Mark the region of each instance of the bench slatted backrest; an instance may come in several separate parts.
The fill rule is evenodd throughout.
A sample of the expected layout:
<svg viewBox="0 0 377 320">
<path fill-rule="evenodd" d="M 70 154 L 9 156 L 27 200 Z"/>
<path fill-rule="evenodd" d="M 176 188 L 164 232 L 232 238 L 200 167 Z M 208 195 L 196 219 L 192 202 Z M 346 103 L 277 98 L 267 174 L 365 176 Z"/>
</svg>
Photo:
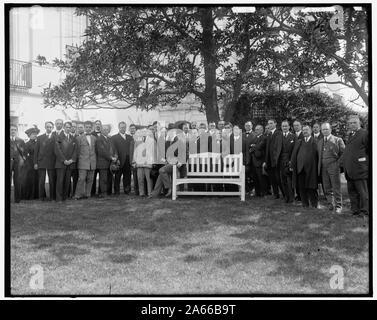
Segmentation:
<svg viewBox="0 0 377 320">
<path fill-rule="evenodd" d="M 220 155 L 208 154 L 190 154 L 188 161 L 187 176 L 235 176 L 240 175 L 242 169 L 243 163 L 243 158 L 242 153 L 238 154 L 232 154 L 222 157 Z"/>
</svg>

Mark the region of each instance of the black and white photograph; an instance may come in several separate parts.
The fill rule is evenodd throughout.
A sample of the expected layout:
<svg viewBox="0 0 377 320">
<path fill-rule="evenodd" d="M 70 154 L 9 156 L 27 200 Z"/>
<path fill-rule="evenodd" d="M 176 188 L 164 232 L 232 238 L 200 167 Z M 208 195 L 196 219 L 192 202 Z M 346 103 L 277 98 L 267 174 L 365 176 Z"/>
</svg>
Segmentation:
<svg viewBox="0 0 377 320">
<path fill-rule="evenodd" d="M 88 297 L 92 296 L 145 297 L 195 297 L 372 296 L 372 174 L 370 156 L 372 152 L 371 119 L 371 63 L 372 5 L 365 3 L 244 3 L 91 3 L 7 3 L 3 6 L 5 26 L 5 139 L 5 267 L 8 278 L 5 282 L 5 295 L 11 297 Z"/>
</svg>

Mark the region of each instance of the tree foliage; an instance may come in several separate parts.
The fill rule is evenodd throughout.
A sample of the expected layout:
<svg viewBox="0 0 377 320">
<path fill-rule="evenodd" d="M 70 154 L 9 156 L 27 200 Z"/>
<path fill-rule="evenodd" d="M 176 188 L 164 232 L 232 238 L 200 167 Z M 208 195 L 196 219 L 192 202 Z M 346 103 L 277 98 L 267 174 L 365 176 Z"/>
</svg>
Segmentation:
<svg viewBox="0 0 377 320">
<path fill-rule="evenodd" d="M 303 13 L 292 14 L 292 7 L 257 7 L 254 14 L 238 14 L 233 12 L 231 7 L 122 7 L 79 8 L 77 15 L 87 15 L 89 23 L 83 44 L 78 48 L 74 58 L 55 60 L 54 64 L 67 74 L 62 84 L 44 88 L 44 105 L 53 107 L 57 105 L 76 108 L 117 108 L 119 101 L 125 102 L 128 107 L 134 106 L 147 110 L 160 105 L 176 106 L 186 95 L 194 95 L 200 102 L 209 122 L 219 120 L 221 106 L 225 110 L 224 117 L 228 120 L 233 117 L 236 104 L 242 94 L 251 91 L 269 91 L 277 88 L 304 89 L 323 82 L 330 82 L 327 77 L 337 72 L 340 83 L 354 88 L 364 101 L 368 103 L 368 51 L 367 14 L 365 10 L 357 11 L 348 6 L 344 11 L 344 30 L 334 30 L 329 26 L 333 13 L 311 14 L 311 20 Z"/>
<path fill-rule="evenodd" d="M 295 92 L 283 91 L 272 91 L 270 92 L 245 94 L 241 96 L 235 107 L 235 111 L 232 123 L 243 127 L 244 123 L 251 119 L 254 125 L 260 124 L 266 126 L 268 119 L 275 119 L 279 126 L 283 120 L 287 119 L 292 124 L 296 119 L 301 122 L 312 126 L 316 122 L 322 123 L 327 121 L 332 125 L 334 134 L 342 137 L 346 137 L 347 131 L 347 120 L 348 116 L 355 113 L 353 110 L 347 107 L 340 101 L 324 93 L 317 91 L 299 91 Z M 362 123 L 367 124 L 367 119 L 365 116 Z"/>
</svg>

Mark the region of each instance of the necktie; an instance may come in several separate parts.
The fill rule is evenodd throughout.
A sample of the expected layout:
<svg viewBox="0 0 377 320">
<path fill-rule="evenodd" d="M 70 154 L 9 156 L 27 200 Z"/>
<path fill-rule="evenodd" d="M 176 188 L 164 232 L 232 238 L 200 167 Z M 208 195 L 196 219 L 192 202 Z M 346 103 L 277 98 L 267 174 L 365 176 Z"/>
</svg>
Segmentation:
<svg viewBox="0 0 377 320">
<path fill-rule="evenodd" d="M 324 143 L 327 143 L 327 137 L 324 138 Z"/>
</svg>

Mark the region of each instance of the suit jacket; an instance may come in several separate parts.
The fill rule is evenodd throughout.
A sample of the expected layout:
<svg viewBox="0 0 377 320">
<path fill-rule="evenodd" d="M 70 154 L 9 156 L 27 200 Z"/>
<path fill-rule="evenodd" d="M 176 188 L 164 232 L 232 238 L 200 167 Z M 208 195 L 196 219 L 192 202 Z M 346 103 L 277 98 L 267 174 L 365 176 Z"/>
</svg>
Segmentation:
<svg viewBox="0 0 377 320">
<path fill-rule="evenodd" d="M 96 168 L 96 158 L 97 160 L 96 153 L 97 153 L 96 146 L 96 142 L 97 138 L 93 135 L 89 135 L 91 143 L 89 144 L 88 139 L 87 141 L 87 137 L 84 133 L 84 135 L 77 137 L 77 169 L 90 170 L 95 170 Z"/>
<path fill-rule="evenodd" d="M 345 145 L 342 139 L 338 137 L 331 135 L 330 135 L 326 144 L 326 146 L 327 150 L 324 150 L 324 140 L 323 136 L 322 139 L 317 142 L 319 159 L 318 164 L 318 174 L 321 174 L 322 160 L 323 152 L 326 152 L 326 158 L 328 163 L 332 163 L 335 165 L 335 169 L 337 169 L 341 166 L 340 161 L 341 158 L 343 154 L 345 147 Z"/>
<path fill-rule="evenodd" d="M 117 157 L 114 146 L 113 145 L 110 137 L 105 138 L 102 134 L 97 137 L 95 144 L 96 144 L 97 155 L 97 159 L 96 168 L 99 169 L 108 169 L 110 166 L 112 159 L 112 157 Z"/>
<path fill-rule="evenodd" d="M 267 141 L 267 137 L 263 134 L 258 137 L 255 135 L 250 145 L 249 151 L 251 159 L 251 163 L 254 167 L 258 168 L 262 167 L 262 165 L 265 160 L 265 154 Z"/>
<path fill-rule="evenodd" d="M 243 152 L 243 143 L 242 136 L 240 136 L 236 141 L 234 136 L 233 132 L 230 136 L 230 154 L 238 154 L 242 152 Z"/>
<path fill-rule="evenodd" d="M 250 165 L 251 161 L 251 155 L 249 151 L 250 146 L 252 142 L 256 136 L 257 135 L 253 132 L 247 133 L 245 131 L 242 135 L 242 151 L 243 155 L 244 163 L 246 166 Z"/>
<path fill-rule="evenodd" d="M 341 162 L 343 166 L 346 178 L 348 180 L 369 179 L 369 165 L 368 132 L 364 129 L 360 128 L 353 136 L 350 136 L 346 145 Z"/>
<path fill-rule="evenodd" d="M 15 141 L 10 140 L 10 155 L 11 161 L 13 161 L 21 165 L 23 164 L 26 157 L 25 150 L 25 142 L 21 139 L 17 137 L 16 136 Z"/>
<path fill-rule="evenodd" d="M 119 159 L 122 168 L 125 164 L 129 166 L 131 165 L 132 158 L 133 154 L 133 148 L 134 144 L 132 136 L 128 134 L 125 134 L 126 138 L 125 140 L 119 133 L 111 137 L 112 142 Z"/>
<path fill-rule="evenodd" d="M 77 159 L 77 144 L 76 139 L 74 139 L 70 134 L 69 141 L 68 140 L 68 139 L 64 133 L 63 133 L 59 135 L 55 135 L 55 151 L 56 160 L 55 163 L 55 168 L 64 168 L 65 166 L 64 161 L 67 160 L 72 160 L 75 162 Z"/>
<path fill-rule="evenodd" d="M 315 142 L 318 144 L 318 143 L 322 138 L 323 140 L 323 134 L 321 133 L 320 132 L 318 138 L 317 139 L 314 135 L 314 133 L 312 133 L 312 136 Z"/>
<path fill-rule="evenodd" d="M 267 135 L 266 154 L 266 158 L 265 162 L 269 168 L 278 166 L 280 156 L 282 147 L 283 134 L 280 130 L 276 129 L 274 132 L 274 134 L 270 133 Z"/>
<path fill-rule="evenodd" d="M 52 133 L 49 139 L 46 133 L 37 137 L 37 141 L 35 146 L 34 159 L 34 164 L 37 164 L 39 169 L 46 169 L 50 170 L 55 168 L 56 157 L 55 154 L 55 139 Z"/>
<path fill-rule="evenodd" d="M 297 175 L 304 171 L 305 171 L 306 175 L 305 180 L 305 188 L 316 189 L 318 188 L 318 154 L 317 145 L 312 136 L 309 141 L 305 143 L 305 140 L 297 139 L 292 154 L 291 161 L 291 165 L 293 169 L 293 179 L 292 179 L 294 187 L 296 187 Z"/>
<path fill-rule="evenodd" d="M 297 139 L 296 135 L 290 132 L 288 132 L 286 137 L 284 137 L 284 133 L 282 139 L 282 144 L 281 155 L 279 161 L 280 166 L 284 168 L 288 168 L 288 165 L 291 159 L 292 153 Z"/>
<path fill-rule="evenodd" d="M 301 140 L 305 139 L 304 138 L 304 137 L 302 130 L 298 136 L 297 135 L 295 132 L 293 134 L 295 135 L 296 139 Z"/>
</svg>

